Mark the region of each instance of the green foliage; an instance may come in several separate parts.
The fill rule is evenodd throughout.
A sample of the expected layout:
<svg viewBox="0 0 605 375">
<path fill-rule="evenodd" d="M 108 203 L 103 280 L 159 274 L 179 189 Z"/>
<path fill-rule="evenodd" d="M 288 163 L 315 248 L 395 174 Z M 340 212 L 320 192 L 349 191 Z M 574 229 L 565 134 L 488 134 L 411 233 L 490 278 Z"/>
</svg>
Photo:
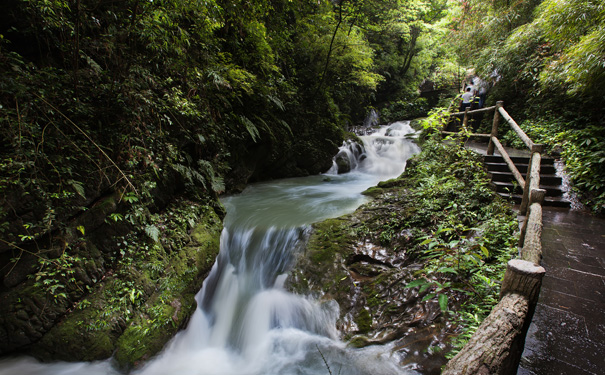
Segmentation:
<svg viewBox="0 0 605 375">
<path fill-rule="evenodd" d="M 603 211 L 602 166 L 600 148 L 604 142 L 602 130 L 604 115 L 603 95 L 605 78 L 605 27 L 605 6 L 601 0 L 548 0 L 544 1 L 528 0 L 513 2 L 487 2 L 472 0 L 453 8 L 450 13 L 452 29 L 448 36 L 455 42 L 462 63 L 476 71 L 478 75 L 494 84 L 489 94 L 492 101 L 503 100 L 508 111 L 515 114 L 517 121 L 527 120 L 526 128 L 534 131 L 530 135 L 534 141 L 558 147 L 567 165 L 567 169 L 585 202 L 596 212 Z"/>
<path fill-rule="evenodd" d="M 544 87 L 554 87 L 566 89 L 570 95 L 590 95 L 604 90 L 605 66 L 605 30 L 603 26 L 605 22 L 605 6 L 601 1 L 593 0 L 577 0 L 557 1 L 549 0 L 539 6 L 540 17 L 535 21 L 557 54 L 549 58 L 544 70 L 540 73 L 540 81 Z"/>
<path fill-rule="evenodd" d="M 63 252 L 60 257 L 54 259 L 50 259 L 43 257 L 38 258 L 39 269 L 36 273 L 29 276 L 35 280 L 34 287 L 42 289 L 56 302 L 68 300 L 68 294 L 70 289 L 76 289 L 83 290 L 75 277 L 76 270 L 82 266 L 81 261 L 83 260 L 78 256 L 74 256 Z"/>
<path fill-rule="evenodd" d="M 565 164 L 565 170 L 569 175 L 573 183 L 573 187 L 579 195 L 582 202 L 596 213 L 601 213 L 605 212 L 605 157 L 605 133 L 601 126 L 591 124 L 587 125 L 579 118 L 572 122 L 564 118 L 558 117 L 554 113 L 550 113 L 546 117 L 523 121 L 520 126 L 535 142 L 547 145 L 547 151 L 554 152 L 559 152 Z M 504 137 L 510 145 L 521 147 L 518 138 L 510 130 Z"/>
<path fill-rule="evenodd" d="M 419 97 L 412 100 L 400 100 L 390 103 L 385 107 L 380 110 L 380 116 L 382 121 L 389 122 L 400 120 L 417 118 L 426 115 L 429 111 L 429 104 L 426 98 Z"/>
<path fill-rule="evenodd" d="M 405 249 L 407 254 L 424 266 L 405 287 L 415 289 L 421 301 L 434 300 L 447 318 L 456 323 L 456 339 L 451 342 L 454 348 L 447 356 L 452 356 L 461 348 L 499 299 L 499 284 L 504 274 L 508 260 L 517 252 L 515 234 L 518 228 L 518 223 L 513 212 L 491 189 L 479 155 L 466 149 L 456 139 L 444 141 L 431 128 L 441 129 L 442 125 L 439 120 L 442 113 L 440 109 L 434 112 L 425 122 L 428 134 L 422 144 L 422 151 L 408 162 L 405 172 L 400 178 L 381 185 L 385 193 L 393 197 L 392 205 L 396 201 L 399 208 L 391 215 L 367 222 L 357 228 L 357 233 L 374 242 L 395 250 Z"/>
</svg>

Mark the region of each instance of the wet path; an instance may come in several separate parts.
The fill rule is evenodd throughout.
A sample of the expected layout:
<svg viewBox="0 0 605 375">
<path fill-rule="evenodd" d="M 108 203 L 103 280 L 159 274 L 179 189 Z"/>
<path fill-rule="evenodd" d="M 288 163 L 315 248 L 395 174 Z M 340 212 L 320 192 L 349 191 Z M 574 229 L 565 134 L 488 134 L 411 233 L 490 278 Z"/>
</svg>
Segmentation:
<svg viewBox="0 0 605 375">
<path fill-rule="evenodd" d="M 605 374 L 605 219 L 597 218 L 579 212 L 545 207 L 543 213 L 544 226 L 542 239 L 543 251 L 543 265 L 546 271 L 537 308 L 527 335 L 525 347 L 518 374 L 527 375 L 560 375 Z"/>
</svg>

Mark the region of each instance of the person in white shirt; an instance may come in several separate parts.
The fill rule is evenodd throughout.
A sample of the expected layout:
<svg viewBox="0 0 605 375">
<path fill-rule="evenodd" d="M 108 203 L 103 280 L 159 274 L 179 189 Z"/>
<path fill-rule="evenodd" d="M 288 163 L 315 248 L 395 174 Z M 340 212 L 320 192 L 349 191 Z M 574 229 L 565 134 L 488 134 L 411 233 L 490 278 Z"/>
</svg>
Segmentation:
<svg viewBox="0 0 605 375">
<path fill-rule="evenodd" d="M 467 86 L 465 93 L 463 93 L 461 97 L 462 101 L 459 108 L 461 112 L 465 110 L 465 108 L 470 107 L 474 96 L 472 92 L 472 88 L 469 86 L 468 88 Z"/>
</svg>

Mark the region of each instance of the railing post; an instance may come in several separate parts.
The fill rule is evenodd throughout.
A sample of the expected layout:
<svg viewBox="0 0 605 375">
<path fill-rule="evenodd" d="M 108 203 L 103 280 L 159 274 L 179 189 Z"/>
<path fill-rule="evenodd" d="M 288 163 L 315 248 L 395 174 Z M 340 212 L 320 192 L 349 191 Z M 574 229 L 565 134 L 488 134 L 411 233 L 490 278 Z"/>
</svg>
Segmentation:
<svg viewBox="0 0 605 375">
<path fill-rule="evenodd" d="M 546 190 L 542 189 L 534 189 L 530 191 L 529 198 L 528 209 L 522 226 L 518 245 L 521 249 L 521 258 L 525 260 L 531 260 L 526 257 L 528 252 L 528 246 L 531 248 L 538 248 L 537 253 L 538 252 L 536 264 L 538 264 L 541 256 L 541 240 L 542 212 L 541 208 L 545 198 Z M 526 241 L 528 226 L 533 226 L 533 233 L 531 236 L 530 243 L 526 243 Z M 535 223 L 538 221 L 535 217 L 539 217 L 539 227 L 540 227 L 539 234 L 536 235 L 537 232 Z M 535 252 L 532 249 L 531 252 Z"/>
<path fill-rule="evenodd" d="M 545 146 L 541 144 L 534 144 L 532 147 L 525 178 L 525 185 L 523 190 L 523 194 L 522 201 L 520 207 L 520 213 L 526 214 L 528 207 L 529 199 L 529 195 L 532 189 L 538 189 L 540 183 L 539 178 L 541 159 L 541 154 Z M 536 159 L 538 164 L 535 168 L 536 170 L 533 169 L 534 159 Z M 531 181 L 535 179 L 538 181 Z M 531 175 L 535 173 L 535 176 Z"/>
<path fill-rule="evenodd" d="M 468 116 L 469 108 L 471 107 L 466 107 L 465 109 L 463 121 L 462 126 L 462 130 L 466 130 L 467 125 L 468 121 Z"/>
<path fill-rule="evenodd" d="M 494 115 L 490 137 L 490 139 L 487 150 L 487 155 L 493 155 L 494 153 L 494 145 L 491 137 L 497 137 L 498 131 L 499 122 L 500 118 L 499 113 L 499 108 L 503 106 L 503 101 L 497 101 L 495 106 Z"/>
</svg>

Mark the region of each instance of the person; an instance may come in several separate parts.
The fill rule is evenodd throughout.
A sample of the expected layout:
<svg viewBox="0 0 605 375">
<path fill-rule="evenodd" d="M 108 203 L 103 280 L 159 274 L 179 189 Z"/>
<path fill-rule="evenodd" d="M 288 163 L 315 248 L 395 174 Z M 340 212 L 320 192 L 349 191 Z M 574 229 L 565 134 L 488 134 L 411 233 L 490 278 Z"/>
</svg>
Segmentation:
<svg viewBox="0 0 605 375">
<path fill-rule="evenodd" d="M 477 93 L 479 100 L 479 108 L 483 108 L 484 107 L 487 94 L 488 86 L 487 82 L 481 80 L 478 85 L 478 89 Z"/>
<path fill-rule="evenodd" d="M 461 97 L 462 101 L 460 105 L 460 112 L 463 112 L 466 108 L 471 106 L 472 101 L 473 97 L 472 89 L 469 85 L 469 87 L 467 87 L 465 93 L 463 93 Z"/>
</svg>

